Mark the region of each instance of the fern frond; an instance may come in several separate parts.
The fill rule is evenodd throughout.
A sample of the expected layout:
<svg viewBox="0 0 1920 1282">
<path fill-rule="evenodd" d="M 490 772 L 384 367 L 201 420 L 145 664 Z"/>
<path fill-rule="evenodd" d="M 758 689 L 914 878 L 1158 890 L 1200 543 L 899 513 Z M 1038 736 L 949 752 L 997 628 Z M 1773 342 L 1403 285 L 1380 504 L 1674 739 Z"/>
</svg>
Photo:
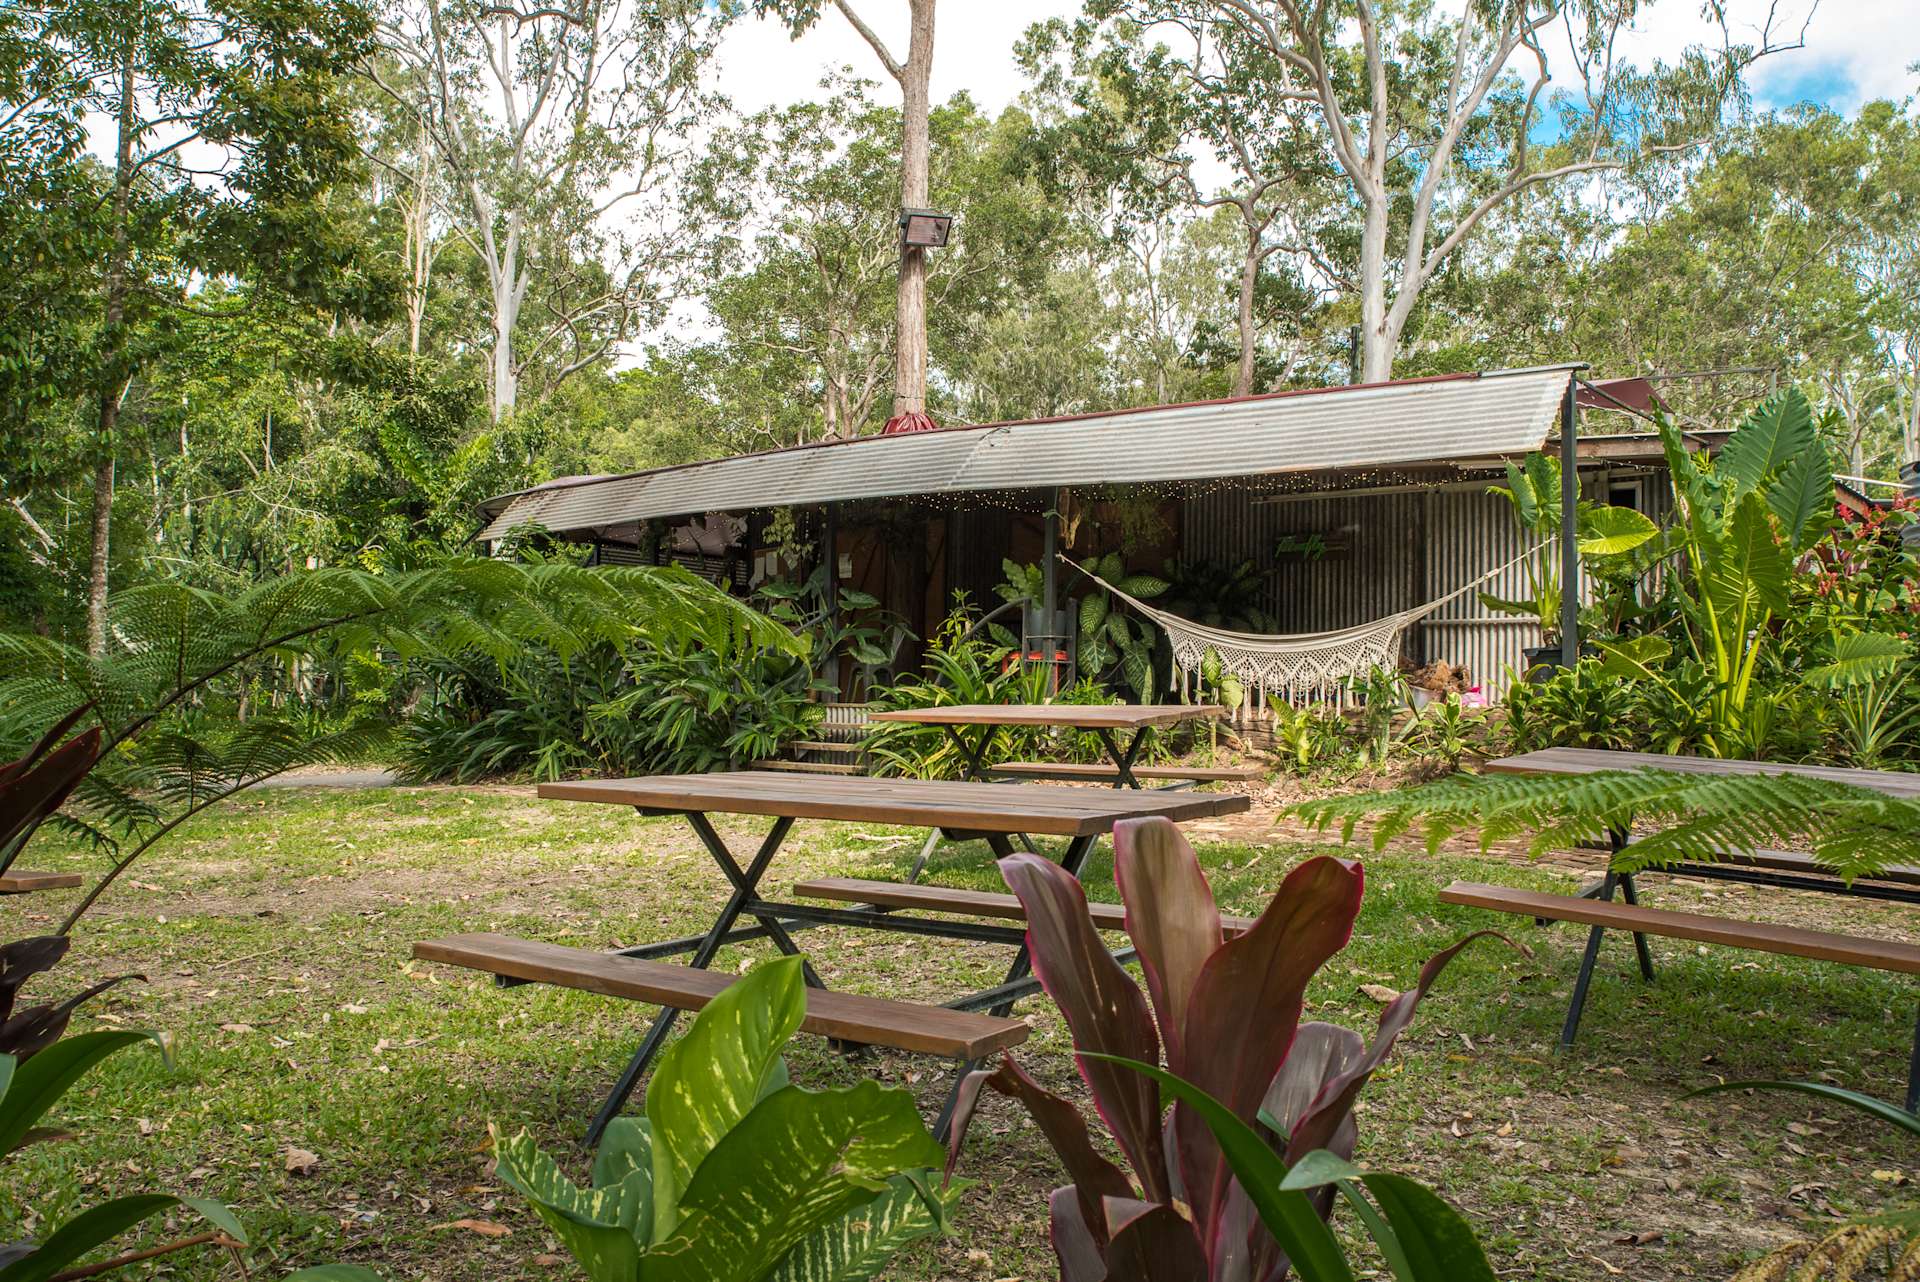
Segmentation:
<svg viewBox="0 0 1920 1282">
<path fill-rule="evenodd" d="M 1920 802 L 1832 781 L 1797 775 L 1693 775 L 1655 769 L 1572 776 L 1457 776 L 1411 789 L 1322 799 L 1297 805 L 1292 812 L 1320 831 L 1338 822 L 1347 841 L 1360 819 L 1372 819 L 1375 848 L 1418 828 L 1432 847 L 1461 832 L 1478 831 L 1483 845 L 1525 837 L 1533 854 L 1576 845 L 1605 845 L 1610 833 L 1648 827 L 1615 861 L 1627 873 L 1678 861 L 1707 862 L 1776 847 L 1808 847 L 1823 868 L 1845 879 L 1874 875 L 1895 864 L 1920 864 Z"/>
</svg>

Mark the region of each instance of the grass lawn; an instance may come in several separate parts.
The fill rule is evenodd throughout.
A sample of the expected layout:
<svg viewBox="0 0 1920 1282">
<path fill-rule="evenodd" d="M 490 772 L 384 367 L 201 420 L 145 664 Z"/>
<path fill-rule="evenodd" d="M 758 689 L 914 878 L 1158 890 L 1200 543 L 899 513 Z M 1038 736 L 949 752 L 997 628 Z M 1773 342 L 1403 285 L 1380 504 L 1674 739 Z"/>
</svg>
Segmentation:
<svg viewBox="0 0 1920 1282">
<path fill-rule="evenodd" d="M 0 1242 L 33 1233 L 110 1194 L 156 1189 L 223 1198 L 249 1226 L 259 1275 L 332 1259 L 365 1263 L 388 1278 L 481 1279 L 576 1276 L 540 1223 L 491 1177 L 488 1122 L 571 1149 L 652 1012 L 605 998 L 533 987 L 500 992 L 484 977 L 411 963 L 410 940 L 462 930 L 502 930 L 600 949 L 683 934 L 706 927 L 725 884 L 683 824 L 604 807 L 536 802 L 526 788 L 258 791 L 194 825 L 121 883 L 79 930 L 73 960 L 26 992 L 57 997 L 85 980 L 137 969 L 150 978 L 90 1003 L 76 1026 L 153 1027 L 175 1035 L 176 1058 L 125 1052 L 71 1096 L 59 1118 L 81 1138 L 22 1152 L 0 1192 Z M 1552 1053 L 1584 932 L 1507 921 L 1531 958 L 1489 942 L 1469 951 L 1447 974 L 1361 1105 L 1362 1160 L 1419 1174 L 1472 1214 L 1505 1278 L 1725 1278 L 1741 1259 L 1849 1215 L 1903 1204 L 1920 1148 L 1804 1097 L 1722 1098 L 1675 1104 L 1680 1092 L 1722 1076 L 1818 1076 L 1898 1099 L 1917 994 L 1890 975 L 1654 940 L 1658 984 L 1639 984 L 1629 941 L 1610 937 L 1575 1055 Z M 1379 1009 L 1364 987 L 1409 985 L 1422 959 L 1489 917 L 1436 903 L 1436 890 L 1456 876 L 1562 889 L 1574 871 L 1459 851 L 1367 856 L 1369 889 L 1356 937 L 1311 990 L 1312 1016 L 1368 1029 Z M 895 1278 L 1051 1279 L 1043 1194 L 1061 1175 L 1035 1128 L 996 1099 L 979 1116 L 961 1170 L 977 1181 L 953 1236 L 903 1258 Z M 800 936 L 830 985 L 891 996 L 933 999 L 998 979 L 1005 949 L 826 929 Z M 1254 913 L 1289 866 L 1325 847 L 1257 816 L 1190 828 L 1226 910 Z M 1908 909 L 1644 878 L 1648 902 L 1906 936 Z M 803 824 L 767 884 L 832 873 L 898 876 L 919 846 L 918 832 Z M 931 1118 L 949 1083 L 947 1063 L 883 1052 L 848 1062 L 804 1037 L 791 1060 L 796 1081 L 822 1085 L 866 1074 L 914 1090 Z M 1054 1089 L 1077 1091 L 1061 1020 L 1039 996 L 1018 1008 L 1037 1030 L 1021 1058 Z M 52 927 L 70 899 L 67 892 L 0 901 L 8 938 Z M 953 885 L 999 886 L 983 847 L 952 847 L 931 875 Z M 42 841 L 26 862 L 36 868 L 97 868 L 97 857 Z M 223 1256 L 199 1252 L 168 1263 L 177 1279 L 233 1275 Z M 1115 897 L 1104 856 L 1087 873 L 1095 897 Z M 740 845 L 761 829 L 743 820 L 722 827 Z M 738 971 L 760 953 L 725 951 L 719 964 Z"/>
</svg>

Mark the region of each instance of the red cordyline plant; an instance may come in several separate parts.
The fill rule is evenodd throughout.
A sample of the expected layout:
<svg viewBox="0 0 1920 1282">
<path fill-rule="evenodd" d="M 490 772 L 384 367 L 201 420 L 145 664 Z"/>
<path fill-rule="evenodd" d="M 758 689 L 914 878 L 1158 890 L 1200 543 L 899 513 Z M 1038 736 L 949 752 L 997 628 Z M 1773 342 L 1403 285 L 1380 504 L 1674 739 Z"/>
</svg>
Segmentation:
<svg viewBox="0 0 1920 1282">
<path fill-rule="evenodd" d="M 1170 821 L 1151 817 L 1115 826 L 1115 877 L 1126 911 L 1126 927 L 1143 966 L 1146 994 L 1107 952 L 1077 879 L 1044 858 L 1020 854 L 1000 861 L 1002 874 L 1025 908 L 1034 972 L 1069 1022 L 1079 1071 L 1132 1174 L 1097 1153 L 1078 1108 L 1037 1084 L 1010 1058 L 965 1080 L 955 1116 L 950 1166 L 957 1161 L 982 1086 L 1021 1101 L 1053 1146 L 1074 1182 L 1050 1194 L 1052 1240 L 1064 1282 L 1273 1282 L 1289 1272 L 1283 1252 L 1261 1222 L 1207 1126 L 1184 1103 L 1166 1111 L 1156 1081 L 1120 1065 L 1089 1059 L 1090 1052 L 1161 1065 L 1205 1091 L 1263 1134 L 1289 1164 L 1318 1149 L 1349 1158 L 1358 1136 L 1352 1106 L 1439 973 L 1475 934 L 1430 958 L 1413 988 L 1388 1002 L 1372 1044 L 1339 1025 L 1301 1021 L 1305 991 L 1314 974 L 1350 939 L 1365 887 L 1360 863 L 1314 857 L 1291 872 L 1257 921 L 1227 939 L 1209 885 L 1190 846 Z M 1312 1204 L 1323 1218 L 1331 1212 L 1332 1190 L 1322 1190 Z"/>
</svg>

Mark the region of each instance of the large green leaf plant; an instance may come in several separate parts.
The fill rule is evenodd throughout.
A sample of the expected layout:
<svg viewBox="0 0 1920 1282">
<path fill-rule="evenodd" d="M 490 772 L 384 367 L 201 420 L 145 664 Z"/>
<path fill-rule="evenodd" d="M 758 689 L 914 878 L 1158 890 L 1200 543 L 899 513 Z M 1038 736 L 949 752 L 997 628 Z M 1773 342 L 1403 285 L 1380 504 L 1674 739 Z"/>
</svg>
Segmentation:
<svg viewBox="0 0 1920 1282">
<path fill-rule="evenodd" d="M 1692 590 L 1680 593 L 1677 635 L 1653 634 L 1601 644 L 1608 673 L 1651 682 L 1675 700 L 1691 697 L 1672 677 L 1677 657 L 1694 659 L 1708 675 L 1703 746 L 1714 756 L 1763 756 L 1779 700 L 1756 692 L 1763 661 L 1777 645 L 1778 625 L 1795 609 L 1790 591 L 1797 566 L 1829 533 L 1833 508 L 1833 464 L 1805 395 L 1791 388 L 1761 405 L 1728 439 L 1716 460 L 1690 451 L 1679 427 L 1664 419 L 1659 426 L 1673 489 L 1674 519 L 1670 534 L 1670 572 L 1687 575 Z M 1814 686 L 1846 686 L 1890 672 L 1906 649 L 1891 638 L 1858 640 L 1854 634 L 1830 637 L 1831 661 L 1812 677 Z"/>
<path fill-rule="evenodd" d="M 1480 593 L 1482 603 L 1497 612 L 1536 620 L 1548 645 L 1558 641 L 1561 619 L 1562 592 L 1559 539 L 1564 511 L 1561 463 L 1550 455 L 1537 453 L 1527 456 L 1523 464 L 1506 463 L 1507 485 L 1490 487 L 1489 492 L 1508 500 L 1522 533 L 1535 541 L 1533 551 L 1524 563 L 1528 595 L 1520 600 Z M 1632 509 L 1579 500 L 1576 509 L 1576 547 L 1584 566 L 1597 573 L 1659 536 L 1660 530 L 1650 518 Z"/>
<path fill-rule="evenodd" d="M 866 1080 L 850 1087 L 816 1092 L 790 1084 L 781 1051 L 802 1023 L 806 1004 L 800 957 L 766 963 L 716 997 L 662 1056 L 648 1088 L 646 1117 L 615 1119 L 596 1153 L 589 1186 L 578 1185 L 525 1134 L 495 1138 L 499 1177 L 528 1200 L 593 1282 L 856 1282 L 875 1276 L 902 1247 L 944 1228 L 965 1184 L 934 1185 L 929 1173 L 943 1158 L 908 1093 Z"/>
</svg>

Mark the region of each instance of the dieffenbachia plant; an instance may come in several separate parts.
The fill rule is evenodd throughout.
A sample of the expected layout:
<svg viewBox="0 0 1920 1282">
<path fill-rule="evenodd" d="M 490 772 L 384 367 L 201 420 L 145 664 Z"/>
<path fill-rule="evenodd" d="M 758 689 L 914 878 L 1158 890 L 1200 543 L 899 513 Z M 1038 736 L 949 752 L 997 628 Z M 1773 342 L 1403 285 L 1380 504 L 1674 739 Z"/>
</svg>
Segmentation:
<svg viewBox="0 0 1920 1282">
<path fill-rule="evenodd" d="M 864 1081 L 850 1088 L 814 1091 L 789 1084 L 781 1051 L 802 1023 L 806 1007 L 800 957 L 766 963 L 713 999 L 661 1058 L 648 1088 L 646 1117 L 615 1119 L 596 1153 L 590 1187 L 577 1186 L 524 1132 L 510 1139 L 496 1136 L 499 1177 L 524 1196 L 594 1282 L 857 1282 L 874 1276 L 903 1247 L 944 1227 L 964 1184 L 934 1185 L 928 1173 L 943 1157 L 907 1092 Z"/>
<path fill-rule="evenodd" d="M 1283 1245 L 1266 1226 L 1204 1115 L 1184 1101 L 1167 1113 L 1162 1082 L 1110 1058 L 1165 1067 L 1248 1126 L 1264 1126 L 1263 1141 L 1287 1164 L 1320 1150 L 1350 1158 L 1357 1134 L 1352 1105 L 1436 978 L 1472 935 L 1430 959 L 1413 988 L 1388 1002 L 1371 1045 L 1345 1027 L 1301 1020 L 1306 988 L 1321 966 L 1348 943 L 1364 892 L 1361 865 L 1322 856 L 1295 868 L 1250 929 L 1224 940 L 1219 911 L 1193 851 L 1170 822 L 1156 818 L 1124 822 L 1115 828 L 1115 875 L 1146 981 L 1145 993 L 1107 951 L 1076 878 L 1044 859 L 1020 854 L 1001 861 L 1002 874 L 1025 908 L 1034 971 L 1070 1025 L 1081 1075 L 1129 1170 L 1098 1153 L 1078 1108 L 1034 1082 L 1011 1058 L 966 1080 L 955 1119 L 952 1166 L 983 1086 L 1020 1100 L 1052 1144 L 1073 1181 L 1050 1196 L 1052 1237 L 1064 1282 L 1185 1282 L 1268 1281 L 1284 1274 Z M 1281 1196 L 1293 1257 L 1312 1243 L 1331 1260 L 1339 1250 L 1325 1224 L 1335 1191 L 1326 1185 Z"/>
</svg>

